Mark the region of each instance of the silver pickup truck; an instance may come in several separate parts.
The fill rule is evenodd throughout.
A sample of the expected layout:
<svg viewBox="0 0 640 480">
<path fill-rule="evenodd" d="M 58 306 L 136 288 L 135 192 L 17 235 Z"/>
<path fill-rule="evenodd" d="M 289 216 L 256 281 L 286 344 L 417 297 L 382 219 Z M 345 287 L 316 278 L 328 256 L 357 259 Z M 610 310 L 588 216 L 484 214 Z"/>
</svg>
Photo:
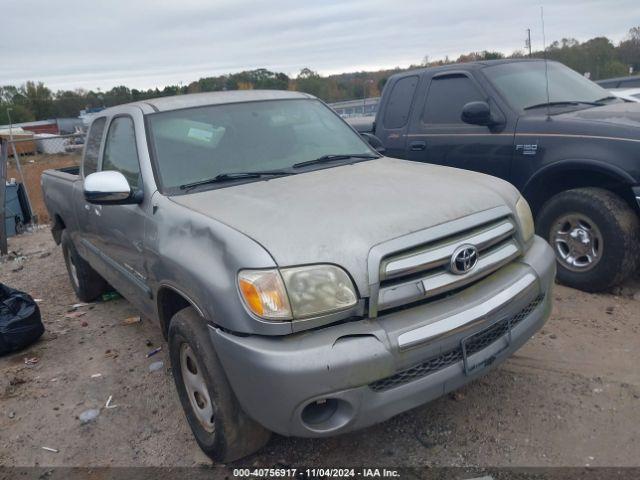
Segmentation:
<svg viewBox="0 0 640 480">
<path fill-rule="evenodd" d="M 553 251 L 535 234 L 530 209 L 517 190 L 505 181 L 469 171 L 385 158 L 371 146 L 329 108 L 311 95 L 293 92 L 245 91 L 186 95 L 134 103 L 104 110 L 90 125 L 81 169 L 51 170 L 42 175 L 42 186 L 56 241 L 61 244 L 73 288 L 81 300 L 91 301 L 113 286 L 146 316 L 157 320 L 168 342 L 173 376 L 189 424 L 202 450 L 214 459 L 228 461 L 250 454 L 265 444 L 271 431 L 287 436 L 322 437 L 366 427 L 420 405 L 461 386 L 507 358 L 544 324 L 550 313 L 555 267 Z"/>
</svg>

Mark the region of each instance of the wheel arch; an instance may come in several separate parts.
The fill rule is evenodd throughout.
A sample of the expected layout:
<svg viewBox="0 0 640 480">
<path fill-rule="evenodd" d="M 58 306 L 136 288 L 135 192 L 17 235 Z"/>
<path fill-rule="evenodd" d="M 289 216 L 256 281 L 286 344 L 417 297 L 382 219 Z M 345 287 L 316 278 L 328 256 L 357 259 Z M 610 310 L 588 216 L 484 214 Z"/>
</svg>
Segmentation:
<svg viewBox="0 0 640 480">
<path fill-rule="evenodd" d="M 57 245 L 60 245 L 63 231 L 66 227 L 65 223 L 60 214 L 55 214 L 53 218 L 51 230 L 52 235 Z"/>
<path fill-rule="evenodd" d="M 567 159 L 545 166 L 535 173 L 522 189 L 522 193 L 528 201 L 535 216 L 540 210 L 544 203 L 555 195 L 563 191 L 577 188 L 596 187 L 605 189 L 621 197 L 630 207 L 638 212 L 638 206 L 634 199 L 630 188 L 635 182 L 634 178 L 621 168 L 599 160 Z"/>
<path fill-rule="evenodd" d="M 156 295 L 156 299 L 158 316 L 162 330 L 163 336 L 167 339 L 169 327 L 172 317 L 179 311 L 188 307 L 193 307 L 198 314 L 204 318 L 205 316 L 202 309 L 198 305 L 190 296 L 177 287 L 167 284 L 162 284 L 158 290 Z"/>
</svg>

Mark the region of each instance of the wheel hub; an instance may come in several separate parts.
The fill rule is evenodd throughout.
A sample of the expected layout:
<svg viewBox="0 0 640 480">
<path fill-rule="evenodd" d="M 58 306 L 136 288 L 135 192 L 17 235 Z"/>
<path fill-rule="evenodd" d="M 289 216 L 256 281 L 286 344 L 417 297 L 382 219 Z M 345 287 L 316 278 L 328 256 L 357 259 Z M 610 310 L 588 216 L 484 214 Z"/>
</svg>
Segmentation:
<svg viewBox="0 0 640 480">
<path fill-rule="evenodd" d="M 602 256 L 603 248 L 603 240 L 600 231 L 595 223 L 583 214 L 572 213 L 559 218 L 554 224 L 550 233 L 551 242 L 555 249 L 557 257 L 562 264 L 570 270 L 580 272 L 588 271 L 596 266 Z"/>
<path fill-rule="evenodd" d="M 211 401 L 202 371 L 191 348 L 187 343 L 183 343 L 180 348 L 180 362 L 182 378 L 193 412 L 203 428 L 209 432 L 213 432 L 215 428 L 215 406 Z"/>
</svg>

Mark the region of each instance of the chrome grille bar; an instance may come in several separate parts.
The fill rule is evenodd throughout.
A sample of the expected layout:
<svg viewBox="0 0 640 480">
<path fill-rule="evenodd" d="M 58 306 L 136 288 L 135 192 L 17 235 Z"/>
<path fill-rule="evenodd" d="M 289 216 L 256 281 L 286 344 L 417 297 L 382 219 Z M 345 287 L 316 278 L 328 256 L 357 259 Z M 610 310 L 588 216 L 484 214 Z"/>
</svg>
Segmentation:
<svg viewBox="0 0 640 480">
<path fill-rule="evenodd" d="M 430 247 L 418 249 L 382 261 L 380 275 L 380 281 L 390 280 L 415 274 L 440 267 L 449 263 L 452 254 L 459 245 L 466 243 L 476 246 L 480 253 L 489 248 L 512 236 L 515 231 L 515 226 L 511 218 L 505 218 L 498 222 L 473 230 L 463 235 L 448 239 L 443 243 Z"/>
<path fill-rule="evenodd" d="M 479 258 L 477 265 L 471 272 L 463 275 L 457 275 L 450 272 L 446 269 L 440 269 L 435 272 L 429 272 L 422 277 L 380 288 L 379 292 L 378 309 L 382 310 L 429 298 L 453 289 L 462 287 L 490 274 L 511 261 L 520 254 L 520 248 L 514 240 L 508 241 L 489 250 L 485 250 Z"/>
</svg>

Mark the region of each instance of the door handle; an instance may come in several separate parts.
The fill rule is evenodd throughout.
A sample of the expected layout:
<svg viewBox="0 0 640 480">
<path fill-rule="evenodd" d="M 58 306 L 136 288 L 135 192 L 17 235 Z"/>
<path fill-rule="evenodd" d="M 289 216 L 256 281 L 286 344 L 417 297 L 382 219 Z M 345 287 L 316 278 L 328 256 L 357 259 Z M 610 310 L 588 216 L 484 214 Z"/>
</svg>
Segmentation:
<svg viewBox="0 0 640 480">
<path fill-rule="evenodd" d="M 422 151 L 426 149 L 426 142 L 424 141 L 415 141 L 410 143 L 410 150 L 413 151 Z"/>
</svg>

